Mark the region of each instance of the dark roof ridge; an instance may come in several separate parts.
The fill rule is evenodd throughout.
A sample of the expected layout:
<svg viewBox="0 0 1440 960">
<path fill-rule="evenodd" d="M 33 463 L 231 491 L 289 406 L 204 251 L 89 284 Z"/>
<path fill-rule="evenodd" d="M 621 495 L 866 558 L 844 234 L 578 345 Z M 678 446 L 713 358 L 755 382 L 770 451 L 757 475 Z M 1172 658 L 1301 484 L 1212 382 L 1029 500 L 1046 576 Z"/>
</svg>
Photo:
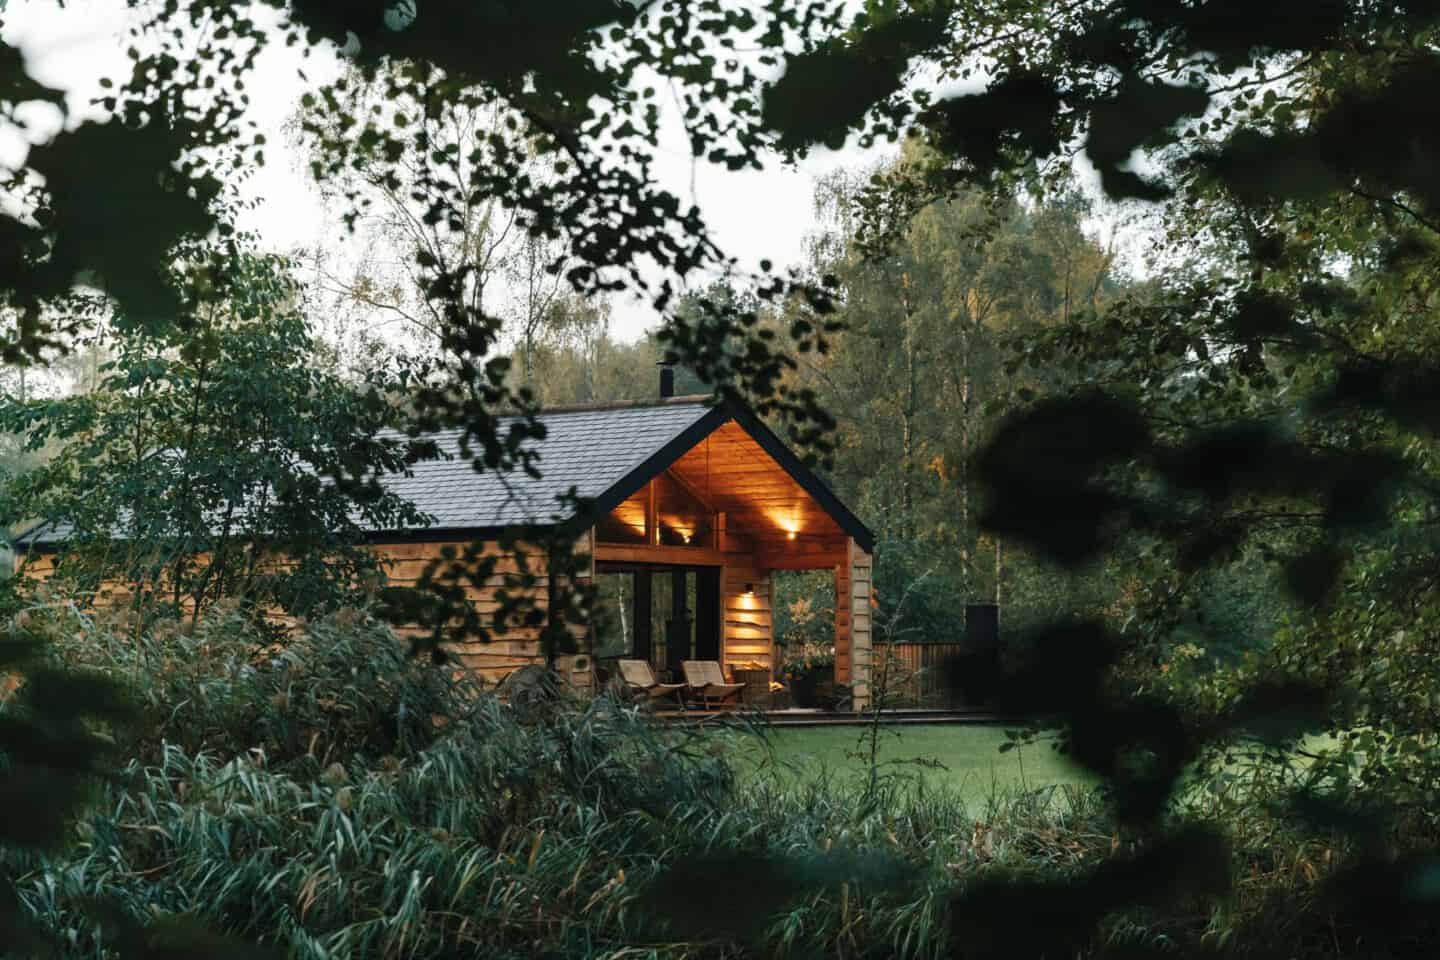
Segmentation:
<svg viewBox="0 0 1440 960">
<path fill-rule="evenodd" d="M 553 413 L 562 413 L 632 409 L 701 403 L 714 399 L 712 394 L 692 394 L 688 395 L 642 400 L 625 400 L 556 405 L 537 408 L 536 413 L 541 416 Z M 506 411 L 503 415 L 523 415 L 516 411 Z"/>
<path fill-rule="evenodd" d="M 550 414 L 561 414 L 645 409 L 702 404 L 725 405 L 722 401 L 710 394 L 692 394 L 673 397 L 638 400 L 598 401 L 587 403 L 562 404 L 537 408 L 534 412 L 535 417 L 542 419 Z M 467 428 L 462 425 L 451 425 L 411 434 L 408 427 L 386 427 L 377 432 L 381 435 L 413 439 L 460 434 Z M 524 412 L 511 408 L 500 408 L 493 415 L 502 419 L 512 419 L 527 416 Z M 1 7 L 5 0 L 0 0 Z"/>
</svg>

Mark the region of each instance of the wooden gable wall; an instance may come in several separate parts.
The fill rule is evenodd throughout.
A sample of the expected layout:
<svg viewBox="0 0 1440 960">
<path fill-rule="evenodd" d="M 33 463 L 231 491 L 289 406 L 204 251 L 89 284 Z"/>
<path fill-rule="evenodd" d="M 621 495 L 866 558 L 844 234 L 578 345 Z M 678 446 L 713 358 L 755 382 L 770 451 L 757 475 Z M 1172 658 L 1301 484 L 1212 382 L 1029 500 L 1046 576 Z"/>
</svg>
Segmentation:
<svg viewBox="0 0 1440 960">
<path fill-rule="evenodd" d="M 678 459 L 670 469 L 716 510 L 726 514 L 726 531 L 730 544 L 755 556 L 762 569 L 784 568 L 802 558 L 807 568 L 831 567 L 830 558 L 839 563 L 848 536 L 830 515 L 738 422 L 728 421 Z"/>
</svg>

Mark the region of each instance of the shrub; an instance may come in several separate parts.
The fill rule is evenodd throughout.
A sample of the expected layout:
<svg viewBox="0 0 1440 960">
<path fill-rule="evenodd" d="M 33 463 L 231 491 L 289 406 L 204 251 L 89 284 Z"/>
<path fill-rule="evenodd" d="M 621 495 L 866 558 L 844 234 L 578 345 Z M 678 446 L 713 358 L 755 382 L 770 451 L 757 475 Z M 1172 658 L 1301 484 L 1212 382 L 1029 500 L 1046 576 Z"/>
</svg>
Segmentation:
<svg viewBox="0 0 1440 960">
<path fill-rule="evenodd" d="M 780 677 L 785 683 L 803 682 L 809 678 L 828 679 L 832 678 L 835 665 L 835 654 L 828 652 L 811 654 L 785 661 L 781 666 Z"/>
<path fill-rule="evenodd" d="M 134 918 L 187 912 L 224 931 L 281 945 L 294 956 L 530 956 L 539 945 L 587 956 L 590 944 L 644 941 L 648 919 L 631 908 L 640 890 L 682 835 L 707 822 L 724 822 L 723 801 L 732 795 L 729 769 L 719 758 L 687 748 L 683 737 L 659 739 L 635 714 L 604 700 L 554 713 L 546 723 L 527 725 L 492 697 L 481 695 L 473 710 L 430 748 L 407 760 L 347 758 L 308 778 L 274 769 L 262 751 L 228 758 L 164 744 L 155 763 L 129 766 L 130 789 L 116 792 L 79 826 L 80 841 L 69 856 L 23 879 L 25 904 L 62 940 L 74 939 L 76 952 L 94 956 L 102 950 L 79 920 L 84 899 L 98 896 L 122 905 Z"/>
<path fill-rule="evenodd" d="M 2 861 L 25 911 L 64 957 L 108 958 L 119 954 L 92 920 L 97 902 L 130 923 L 107 923 L 106 930 L 191 922 L 299 957 L 590 957 L 604 954 L 663 957 L 943 957 L 957 948 L 955 899 L 980 882 L 1000 877 L 1017 886 L 1068 881 L 1146 846 L 1117 827 L 1102 794 L 1058 786 L 972 805 L 916 780 L 823 772 L 807 780 L 738 767 L 734 733 L 660 723 L 605 696 L 584 702 L 562 696 L 519 708 L 451 683 L 445 670 L 410 660 L 391 633 L 358 610 L 307 625 L 287 646 L 268 646 L 230 614 L 140 638 L 63 613 L 48 622 L 59 639 L 64 659 L 136 678 L 134 697 L 153 725 L 148 736 L 124 744 L 135 756 L 74 829 L 70 846 L 60 854 Z M 1256 953 L 1356 955 L 1356 935 L 1323 896 L 1324 879 L 1357 854 L 1332 836 L 1299 830 L 1257 807 L 1201 806 L 1196 792 L 1191 817 L 1223 819 L 1234 848 L 1232 893 L 1227 899 L 1113 912 L 1096 933 L 1090 955 L 1124 954 L 1138 945 L 1187 955 L 1232 942 Z"/>
<path fill-rule="evenodd" d="M 278 643 L 274 631 L 253 625 L 233 604 L 221 604 L 198 624 L 185 620 L 165 620 L 136 635 L 123 615 L 88 615 L 75 608 L 37 610 L 31 615 L 47 620 L 53 650 L 67 666 L 98 670 L 127 680 L 144 716 L 144 736 L 131 745 L 138 760 L 154 763 L 162 750 L 173 745 L 191 754 L 209 752 L 226 758 L 259 751 L 272 769 L 299 764 L 312 768 L 356 756 L 409 755 L 433 742 L 444 724 L 472 709 L 472 684 L 426 659 L 411 658 L 407 646 L 384 624 L 365 611 L 349 607 L 301 627 Z"/>
</svg>

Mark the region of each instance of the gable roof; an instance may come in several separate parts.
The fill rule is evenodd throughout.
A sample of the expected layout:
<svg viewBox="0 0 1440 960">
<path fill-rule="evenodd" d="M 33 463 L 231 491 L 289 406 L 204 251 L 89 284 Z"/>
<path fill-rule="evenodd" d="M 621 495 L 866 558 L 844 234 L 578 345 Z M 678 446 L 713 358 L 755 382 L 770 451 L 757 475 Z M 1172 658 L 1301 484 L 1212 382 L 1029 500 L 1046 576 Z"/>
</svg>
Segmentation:
<svg viewBox="0 0 1440 960">
<path fill-rule="evenodd" d="M 721 427 L 732 422 L 752 438 L 764 452 L 851 537 L 867 552 L 874 553 L 874 534 L 793 452 L 754 412 L 741 405 L 724 403 L 711 407 L 707 415 L 658 450 L 648 459 L 595 499 L 590 509 L 572 522 L 579 526 L 592 523 L 639 490 L 649 481 L 671 467 L 685 454 Z"/>
<path fill-rule="evenodd" d="M 547 430 L 544 439 L 527 441 L 525 447 L 536 452 L 539 479 L 521 472 L 476 471 L 476 461 L 459 458 L 460 429 L 426 435 L 438 446 L 440 457 L 413 463 L 409 475 L 394 475 L 385 480 L 386 487 L 434 518 L 435 528 L 458 530 L 526 525 L 552 525 L 569 519 L 570 510 L 562 514 L 562 497 L 574 487 L 577 495 L 590 501 L 601 496 L 674 439 L 685 434 L 713 411 L 706 398 L 687 397 L 653 404 L 560 408 L 542 412 L 537 417 Z M 498 429 L 502 436 L 519 417 L 499 418 Z"/>
<path fill-rule="evenodd" d="M 522 472 L 476 471 L 474 461 L 459 457 L 460 429 L 430 433 L 441 456 L 413 463 L 408 473 L 386 477 L 385 486 L 434 519 L 431 527 L 370 531 L 374 540 L 396 537 L 430 539 L 462 532 L 520 526 L 588 526 L 672 465 L 689 450 L 727 422 L 736 421 L 864 550 L 873 551 L 874 535 L 750 410 L 703 396 L 587 407 L 553 408 L 538 414 L 547 436 L 525 444 L 537 454 L 538 479 Z M 52 525 L 41 522 L 16 539 L 17 546 L 53 544 L 65 540 L 72 529 L 63 520 Z M 586 506 L 579 514 L 563 508 L 563 498 L 572 490 Z M 500 417 L 497 429 L 503 434 L 519 417 Z"/>
</svg>

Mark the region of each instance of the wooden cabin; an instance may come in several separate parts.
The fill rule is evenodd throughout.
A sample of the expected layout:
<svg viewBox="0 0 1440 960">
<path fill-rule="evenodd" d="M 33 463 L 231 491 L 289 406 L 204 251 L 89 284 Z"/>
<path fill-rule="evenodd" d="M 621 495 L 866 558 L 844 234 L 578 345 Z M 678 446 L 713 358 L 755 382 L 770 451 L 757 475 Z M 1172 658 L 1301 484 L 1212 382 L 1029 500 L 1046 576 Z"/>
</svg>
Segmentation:
<svg viewBox="0 0 1440 960">
<path fill-rule="evenodd" d="M 385 559 L 391 585 L 409 585 L 448 547 L 460 552 L 479 540 L 498 559 L 492 578 L 466 587 L 466 597 L 483 616 L 498 607 L 497 594 L 513 587 L 519 568 L 539 576 L 531 598 L 542 609 L 547 602 L 546 554 L 526 544 L 525 533 L 560 526 L 587 558 L 580 577 L 592 580 L 598 599 L 581 644 L 601 663 L 620 656 L 648 659 L 659 674 L 678 674 L 682 659 L 719 659 L 727 673 L 744 664 L 776 669 L 772 577 L 776 570 L 829 570 L 835 584 L 835 680 L 851 685 L 857 710 L 868 703 L 873 535 L 752 411 L 707 396 L 549 409 L 540 415 L 547 436 L 532 443 L 541 476 L 476 471 L 474 462 L 457 456 L 458 432 L 434 435 L 443 456 L 414 464 L 409 473 L 386 482 L 434 520 L 430 527 L 371 532 L 371 541 Z M 459 662 L 492 682 L 529 663 L 543 662 L 539 639 L 543 626 L 510 625 L 491 631 L 490 641 L 450 644 L 446 650 Z M 54 539 L 41 537 L 28 546 L 42 551 L 56 549 Z M 561 506 L 572 492 L 584 513 Z M 34 574 L 50 566 L 39 557 Z"/>
<path fill-rule="evenodd" d="M 624 656 L 648 659 L 659 673 L 677 674 L 682 659 L 718 659 L 727 672 L 740 665 L 775 666 L 772 575 L 775 570 L 827 570 L 833 574 L 836 596 L 836 681 L 852 685 L 857 706 L 864 706 L 870 664 L 873 533 L 749 410 L 708 396 L 550 409 L 541 415 L 547 436 L 535 444 L 541 478 L 477 472 L 462 458 L 428 460 L 414 466 L 412 475 L 394 480 L 395 489 L 436 520 L 431 528 L 374 534 L 375 547 L 391 559 L 391 583 L 410 583 L 448 545 L 458 549 L 480 537 L 496 543 L 495 549 L 524 552 L 524 543 L 501 549 L 499 543 L 508 533 L 558 524 L 574 530 L 578 551 L 591 559 L 586 570 L 598 598 L 585 646 L 601 662 Z M 458 660 L 491 680 L 540 658 L 539 627 L 511 627 L 496 632 L 491 641 L 449 650 Z M 504 575 L 469 594 L 482 609 L 495 607 L 493 592 L 507 585 Z M 568 491 L 590 504 L 582 517 L 560 509 Z M 543 573 L 545 557 L 537 551 L 525 558 L 531 573 Z M 459 438 L 438 435 L 441 450 L 454 447 Z M 536 587 L 543 605 L 545 586 Z"/>
</svg>

